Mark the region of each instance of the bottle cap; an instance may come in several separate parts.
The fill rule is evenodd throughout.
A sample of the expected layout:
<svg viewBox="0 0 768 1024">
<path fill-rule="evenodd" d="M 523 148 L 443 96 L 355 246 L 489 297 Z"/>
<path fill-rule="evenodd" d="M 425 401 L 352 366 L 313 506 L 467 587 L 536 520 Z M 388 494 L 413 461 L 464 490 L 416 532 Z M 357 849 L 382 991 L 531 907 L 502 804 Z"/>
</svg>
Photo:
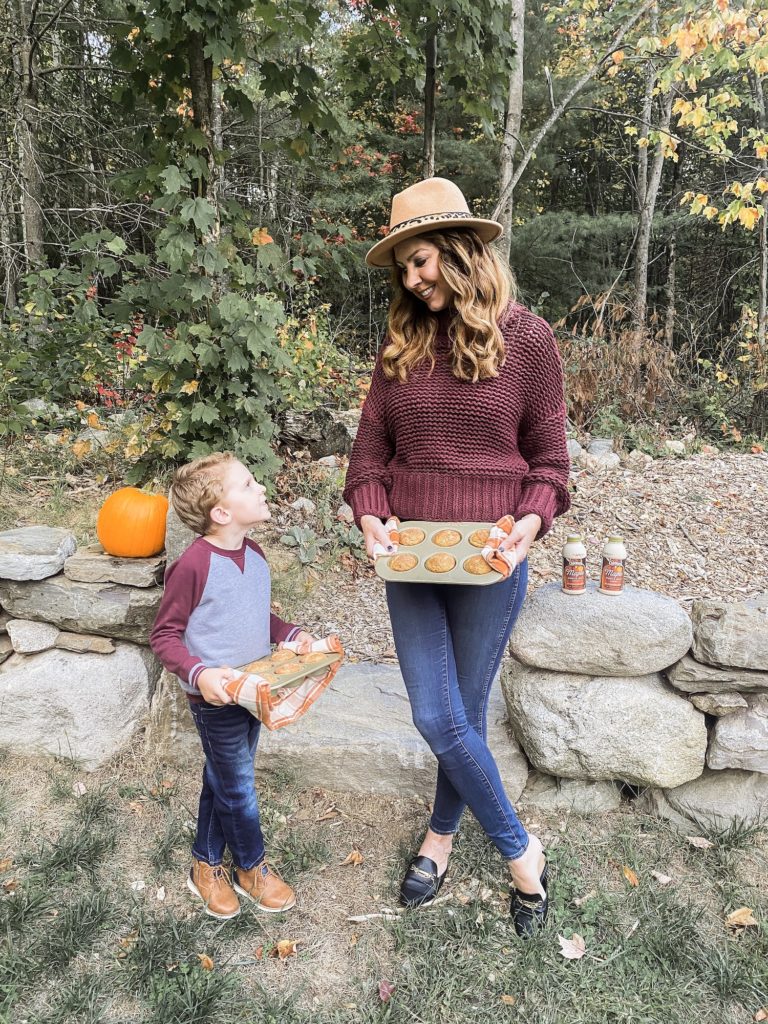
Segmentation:
<svg viewBox="0 0 768 1024">
<path fill-rule="evenodd" d="M 609 542 L 622 543 L 623 543 L 623 537 L 621 536 L 609 536 L 608 539 Z"/>
<path fill-rule="evenodd" d="M 567 543 L 574 542 L 578 542 L 582 540 L 582 535 L 568 535 L 566 539 Z"/>
</svg>

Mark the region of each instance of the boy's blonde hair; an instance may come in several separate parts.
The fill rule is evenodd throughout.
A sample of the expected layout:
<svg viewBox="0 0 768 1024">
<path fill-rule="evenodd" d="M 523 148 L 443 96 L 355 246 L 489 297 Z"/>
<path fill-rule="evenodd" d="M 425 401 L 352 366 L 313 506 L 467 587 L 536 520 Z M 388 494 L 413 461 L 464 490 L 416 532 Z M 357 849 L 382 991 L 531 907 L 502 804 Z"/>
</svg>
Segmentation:
<svg viewBox="0 0 768 1024">
<path fill-rule="evenodd" d="M 201 535 L 209 532 L 212 524 L 209 514 L 222 497 L 224 470 L 237 460 L 232 452 L 215 452 L 196 459 L 177 470 L 172 481 L 172 505 L 182 522 L 196 533 Z"/>
</svg>

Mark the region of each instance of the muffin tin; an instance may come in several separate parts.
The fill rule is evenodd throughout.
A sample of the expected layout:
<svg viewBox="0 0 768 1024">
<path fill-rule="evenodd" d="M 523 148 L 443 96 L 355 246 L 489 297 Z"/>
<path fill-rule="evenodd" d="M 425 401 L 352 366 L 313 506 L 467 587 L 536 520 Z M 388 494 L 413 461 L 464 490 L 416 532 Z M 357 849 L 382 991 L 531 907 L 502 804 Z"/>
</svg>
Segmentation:
<svg viewBox="0 0 768 1024">
<path fill-rule="evenodd" d="M 378 557 L 375 562 L 375 572 L 382 578 L 389 581 L 478 585 L 483 586 L 498 582 L 505 578 L 482 559 L 481 552 L 484 545 L 476 536 L 471 543 L 469 538 L 481 531 L 489 531 L 494 524 L 485 522 L 447 522 L 405 521 L 400 524 L 399 530 L 400 542 L 395 555 Z M 434 571 L 428 562 L 436 556 L 451 556 L 455 561 L 455 565 L 445 571 Z M 465 562 L 474 557 L 481 560 L 488 571 L 481 574 L 474 574 L 465 568 Z M 407 555 L 415 557 L 417 562 L 413 567 L 399 571 L 390 563 Z M 421 531 L 424 539 L 409 543 L 409 531 Z M 455 543 L 439 543 L 438 540 L 453 541 L 456 534 Z M 411 539 L 416 540 L 418 533 Z"/>
<path fill-rule="evenodd" d="M 306 655 L 299 655 L 281 648 L 269 656 L 252 662 L 239 668 L 238 672 L 258 675 L 269 682 L 271 694 L 286 688 L 293 688 L 303 682 L 306 677 L 320 674 L 321 670 L 325 671 L 343 657 L 339 652 L 322 653 L 318 652 Z"/>
</svg>

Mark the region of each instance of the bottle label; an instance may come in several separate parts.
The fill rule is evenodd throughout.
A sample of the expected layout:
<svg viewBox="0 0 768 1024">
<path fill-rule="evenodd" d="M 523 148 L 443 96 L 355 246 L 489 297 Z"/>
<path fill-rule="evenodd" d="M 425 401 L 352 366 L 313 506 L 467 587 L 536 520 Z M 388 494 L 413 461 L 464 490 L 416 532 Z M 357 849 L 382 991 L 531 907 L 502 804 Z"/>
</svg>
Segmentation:
<svg viewBox="0 0 768 1024">
<path fill-rule="evenodd" d="M 574 593 L 578 593 L 583 592 L 586 588 L 586 566 L 584 558 L 571 558 L 563 557 L 563 573 L 562 588 L 565 592 Z"/>
<path fill-rule="evenodd" d="M 603 556 L 600 589 L 607 592 L 614 593 L 618 593 L 623 589 L 624 577 L 624 560 L 620 558 L 611 558 Z"/>
</svg>

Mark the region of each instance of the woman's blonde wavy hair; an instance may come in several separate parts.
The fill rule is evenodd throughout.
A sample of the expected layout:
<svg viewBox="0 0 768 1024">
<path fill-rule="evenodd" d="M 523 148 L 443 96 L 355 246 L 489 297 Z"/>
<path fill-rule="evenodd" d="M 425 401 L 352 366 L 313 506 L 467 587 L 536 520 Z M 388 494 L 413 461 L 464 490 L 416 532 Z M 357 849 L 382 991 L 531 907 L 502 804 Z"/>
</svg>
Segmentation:
<svg viewBox="0 0 768 1024">
<path fill-rule="evenodd" d="M 505 357 L 504 340 L 497 322 L 516 290 L 513 276 L 492 247 L 481 240 L 473 229 L 459 228 L 424 233 L 421 237 L 438 247 L 440 271 L 453 294 L 452 304 L 458 311 L 449 331 L 453 342 L 450 358 L 453 373 L 457 378 L 473 382 L 497 376 Z M 393 264 L 392 280 L 393 292 L 388 321 L 388 343 L 382 354 L 382 368 L 386 377 L 404 382 L 412 369 L 427 358 L 434 368 L 434 341 L 437 333 L 438 319 L 425 304 L 404 287 L 400 268 Z"/>
</svg>

